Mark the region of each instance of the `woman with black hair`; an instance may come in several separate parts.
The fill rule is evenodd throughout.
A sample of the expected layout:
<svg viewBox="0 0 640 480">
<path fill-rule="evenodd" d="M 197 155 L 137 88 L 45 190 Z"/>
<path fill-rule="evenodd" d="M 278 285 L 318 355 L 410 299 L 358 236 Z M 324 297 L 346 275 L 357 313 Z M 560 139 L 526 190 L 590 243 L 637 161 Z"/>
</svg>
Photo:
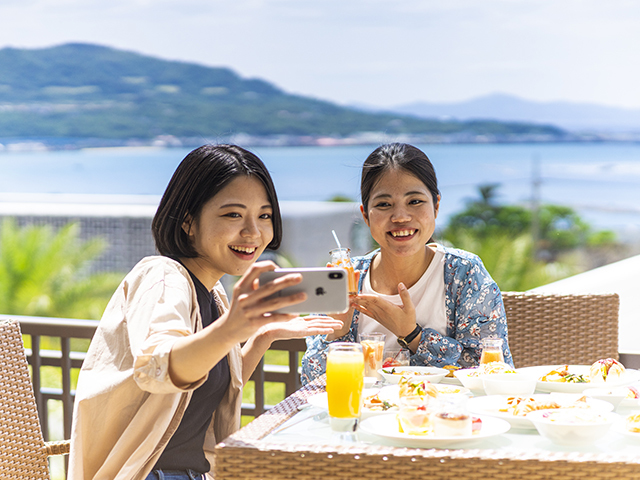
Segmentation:
<svg viewBox="0 0 640 480">
<path fill-rule="evenodd" d="M 304 293 L 266 301 L 271 294 L 301 281 L 300 275 L 289 275 L 259 286 L 258 275 L 275 268 L 274 262 L 254 262 L 266 248 L 277 249 L 282 237 L 282 224 L 274 185 L 264 164 L 254 154 L 234 145 L 204 146 L 193 151 L 181 162 L 168 185 L 151 226 L 159 256 L 143 258 L 124 279 L 105 310 L 82 367 L 75 400 L 69 473 L 69 480 L 90 479 L 201 479 L 211 471 L 214 445 L 240 427 L 241 390 L 273 340 L 331 333 L 343 323 L 328 317 L 298 317 L 268 312 L 304 301 Z M 219 280 L 224 274 L 243 275 L 235 286 L 229 303 Z"/>
<path fill-rule="evenodd" d="M 325 372 L 327 346 L 334 341 L 356 342 L 358 333 L 382 332 L 386 334 L 386 347 L 409 349 L 411 365 L 471 367 L 478 365 L 481 353 L 481 339 L 490 337 L 503 339 L 502 349 L 505 361 L 512 364 L 507 338 L 507 322 L 500 290 L 476 255 L 460 250 L 447 248 L 432 241 L 441 198 L 433 165 L 422 151 L 408 144 L 395 143 L 381 146 L 371 153 L 364 163 L 361 178 L 361 213 L 380 249 L 353 260 L 355 269 L 359 274 L 359 294 L 351 298 L 353 309 L 347 314 L 333 317 L 343 320 L 343 327 L 329 334 L 307 338 L 307 350 L 302 362 L 302 382 L 307 383 Z"/>
</svg>

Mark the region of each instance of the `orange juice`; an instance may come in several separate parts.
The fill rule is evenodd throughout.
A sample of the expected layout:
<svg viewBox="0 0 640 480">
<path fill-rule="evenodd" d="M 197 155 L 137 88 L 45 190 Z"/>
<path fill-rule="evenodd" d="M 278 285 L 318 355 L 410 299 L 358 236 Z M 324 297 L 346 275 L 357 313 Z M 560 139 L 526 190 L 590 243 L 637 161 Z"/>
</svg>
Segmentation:
<svg viewBox="0 0 640 480">
<path fill-rule="evenodd" d="M 503 343 L 503 339 L 499 338 L 483 338 L 481 341 L 482 348 L 482 352 L 480 360 L 480 364 L 484 364 L 492 362 L 504 362 L 504 358 L 502 348 Z"/>
<path fill-rule="evenodd" d="M 326 381 L 326 387 L 328 398 L 329 415 L 334 418 L 356 418 L 360 416 L 362 401 L 362 392 L 364 384 L 364 359 L 361 349 L 350 350 L 344 349 L 330 350 L 327 356 Z M 349 344 L 359 346 L 359 344 Z"/>
<path fill-rule="evenodd" d="M 356 280 L 356 275 L 350 257 L 350 249 L 346 248 L 337 248 L 330 251 L 331 259 L 331 265 L 343 268 L 347 270 L 348 278 L 348 291 L 349 295 L 357 295 L 358 291 L 358 286 Z"/>
<path fill-rule="evenodd" d="M 484 364 L 492 362 L 504 362 L 503 354 L 502 351 L 493 351 L 483 350 L 480 361 L 481 364 Z"/>
</svg>

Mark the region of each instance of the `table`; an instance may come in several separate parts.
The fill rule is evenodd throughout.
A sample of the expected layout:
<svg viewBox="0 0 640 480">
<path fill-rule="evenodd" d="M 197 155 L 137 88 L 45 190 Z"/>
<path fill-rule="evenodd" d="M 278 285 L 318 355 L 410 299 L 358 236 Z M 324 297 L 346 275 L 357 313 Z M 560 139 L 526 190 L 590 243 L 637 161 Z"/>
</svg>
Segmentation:
<svg viewBox="0 0 640 480">
<path fill-rule="evenodd" d="M 316 414 L 321 411 L 313 407 L 298 411 L 298 407 L 304 405 L 308 397 L 324 391 L 325 379 L 321 378 L 301 389 L 233 435 L 224 440 L 216 448 L 215 479 L 220 480 L 230 479 L 303 480 L 328 479 L 378 480 L 387 479 L 417 480 L 434 479 L 525 479 L 640 479 L 640 444 L 611 432 L 594 446 L 574 448 L 555 446 L 535 433 L 522 431 L 511 432 L 461 449 L 425 449 L 396 446 L 380 438 L 359 434 L 359 441 L 355 443 L 342 443 L 332 438 L 326 418 L 318 420 Z M 276 432 L 280 428 L 294 423 L 302 417 L 306 420 Z"/>
</svg>

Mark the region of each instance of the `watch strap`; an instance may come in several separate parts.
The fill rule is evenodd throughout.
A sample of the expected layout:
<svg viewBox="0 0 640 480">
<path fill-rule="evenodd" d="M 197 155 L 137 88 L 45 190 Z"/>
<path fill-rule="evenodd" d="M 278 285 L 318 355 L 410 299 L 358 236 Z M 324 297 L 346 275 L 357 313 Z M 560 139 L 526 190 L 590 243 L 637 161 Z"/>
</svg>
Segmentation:
<svg viewBox="0 0 640 480">
<path fill-rule="evenodd" d="M 422 332 L 422 327 L 418 324 L 416 322 L 416 326 L 414 330 L 406 336 L 404 337 L 399 337 L 398 336 L 397 341 L 401 346 L 405 348 L 409 348 L 409 344 Z"/>
</svg>

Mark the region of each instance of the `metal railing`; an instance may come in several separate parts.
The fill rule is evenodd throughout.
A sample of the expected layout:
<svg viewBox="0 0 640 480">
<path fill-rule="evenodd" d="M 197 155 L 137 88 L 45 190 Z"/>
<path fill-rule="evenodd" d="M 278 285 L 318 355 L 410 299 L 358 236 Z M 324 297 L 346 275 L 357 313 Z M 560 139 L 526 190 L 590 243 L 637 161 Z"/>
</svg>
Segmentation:
<svg viewBox="0 0 640 480">
<path fill-rule="evenodd" d="M 51 440 L 50 435 L 48 405 L 50 401 L 62 401 L 62 431 L 65 439 L 70 438 L 75 392 L 72 388 L 72 369 L 80 369 L 85 356 L 84 352 L 71 350 L 71 338 L 92 339 L 99 322 L 92 320 L 68 319 L 9 315 L 0 315 L 0 319 L 15 319 L 20 323 L 22 334 L 30 336 L 31 348 L 26 348 L 27 358 L 32 370 L 32 382 L 45 442 Z M 263 358 L 251 377 L 255 387 L 255 400 L 253 404 L 242 404 L 242 415 L 258 416 L 271 406 L 265 404 L 265 382 L 275 382 L 284 384 L 286 397 L 300 388 L 300 379 L 298 370 L 299 352 L 304 352 L 306 347 L 304 339 L 278 341 L 273 343 L 271 350 L 283 350 L 288 352 L 288 365 L 265 365 Z M 55 367 L 61 371 L 61 388 L 42 387 L 42 367 Z M 59 339 L 60 349 L 41 349 L 42 337 L 51 337 Z"/>
</svg>

